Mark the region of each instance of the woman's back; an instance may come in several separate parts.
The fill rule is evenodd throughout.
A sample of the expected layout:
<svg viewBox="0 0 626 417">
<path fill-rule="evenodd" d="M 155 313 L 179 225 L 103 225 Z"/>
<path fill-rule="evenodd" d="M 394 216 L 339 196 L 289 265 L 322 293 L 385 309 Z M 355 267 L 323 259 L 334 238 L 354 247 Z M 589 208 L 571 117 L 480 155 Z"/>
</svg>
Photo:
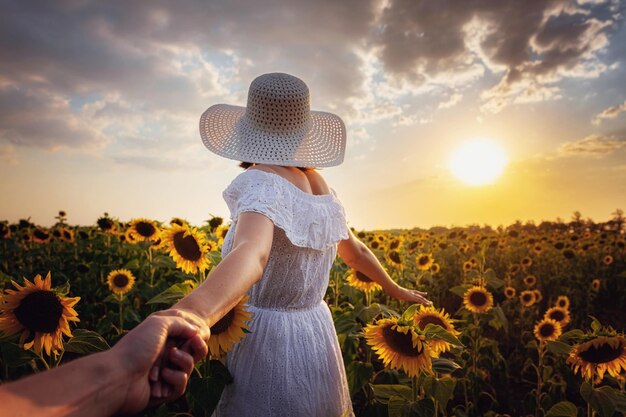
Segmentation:
<svg viewBox="0 0 626 417">
<path fill-rule="evenodd" d="M 234 379 L 233 384 L 227 386 L 215 414 L 221 416 L 330 416 L 353 415 L 342 358 L 330 311 L 323 299 L 328 283 L 330 270 L 337 252 L 337 243 L 349 236 L 344 209 L 332 188 L 327 193 L 316 195 L 306 192 L 279 174 L 256 169 L 249 169 L 235 178 L 222 194 L 231 212 L 232 224 L 222 246 L 222 255 L 226 256 L 230 251 L 239 213 L 251 211 L 263 214 L 272 220 L 275 225 L 271 252 L 262 277 L 248 292 L 250 309 L 253 315 L 249 334 L 228 353 L 226 364 Z"/>
</svg>

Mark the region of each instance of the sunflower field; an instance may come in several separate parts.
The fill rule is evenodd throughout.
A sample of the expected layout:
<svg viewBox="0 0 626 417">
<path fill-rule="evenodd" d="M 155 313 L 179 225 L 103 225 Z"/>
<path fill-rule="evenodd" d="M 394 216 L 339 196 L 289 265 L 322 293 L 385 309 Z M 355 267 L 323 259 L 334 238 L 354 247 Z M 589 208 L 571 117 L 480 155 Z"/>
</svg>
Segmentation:
<svg viewBox="0 0 626 417">
<path fill-rule="evenodd" d="M 518 223 L 495 229 L 488 226 L 352 232 L 375 254 L 392 278 L 403 286 L 427 292 L 433 307 L 408 304 L 388 297 L 374 281 L 336 258 L 325 297 L 333 314 L 356 416 L 621 416 L 626 414 L 626 238 L 621 210 L 616 219 L 605 223 L 571 222 Z M 16 223 L 0 222 L 0 383 L 14 380 L 108 348 L 151 313 L 168 307 L 202 283 L 220 260 L 221 243 L 229 227 L 217 216 L 198 228 L 177 217 L 166 223 L 140 217 L 124 223 L 106 213 L 90 226 L 70 226 L 65 212 L 60 212 L 53 227 L 42 227 L 23 219 Z M 185 395 L 175 402 L 145 411 L 146 416 L 210 416 L 225 385 L 233 381 L 222 361 L 226 352 L 249 332 L 249 325 L 254 319 L 244 299 L 211 328 L 210 356 L 197 364 Z"/>
</svg>

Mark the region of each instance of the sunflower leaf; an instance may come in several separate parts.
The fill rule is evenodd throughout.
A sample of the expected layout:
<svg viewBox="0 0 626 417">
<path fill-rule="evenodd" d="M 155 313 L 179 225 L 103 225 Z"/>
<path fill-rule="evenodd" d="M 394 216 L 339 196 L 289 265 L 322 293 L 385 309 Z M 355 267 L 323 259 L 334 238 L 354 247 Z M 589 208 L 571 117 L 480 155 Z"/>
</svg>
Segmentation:
<svg viewBox="0 0 626 417">
<path fill-rule="evenodd" d="M 449 359 L 443 358 L 432 358 L 432 369 L 436 372 L 442 374 L 451 374 L 456 370 L 462 368 L 457 363 Z"/>
<path fill-rule="evenodd" d="M 459 339 L 451 333 L 447 331 L 442 327 L 438 325 L 432 323 L 428 323 L 424 329 L 425 334 L 426 336 L 434 339 L 443 340 L 447 342 L 456 346 L 464 346 Z"/>
<path fill-rule="evenodd" d="M 545 417 L 577 417 L 577 407 L 573 403 L 566 401 L 561 401 L 550 408 Z"/>
<path fill-rule="evenodd" d="M 99 334 L 93 331 L 82 329 L 77 329 L 73 331 L 73 336 L 65 345 L 65 351 L 80 354 L 86 354 L 108 350 L 110 347 L 106 340 Z"/>
<path fill-rule="evenodd" d="M 388 403 L 393 397 L 397 397 L 404 400 L 412 400 L 412 392 L 411 388 L 405 385 L 397 384 L 371 384 L 371 387 L 377 400 L 383 403 Z"/>
<path fill-rule="evenodd" d="M 462 298 L 463 298 L 468 288 L 470 288 L 470 286 L 468 285 L 457 285 L 459 286 L 455 286 L 449 289 L 449 291 Z"/>
<path fill-rule="evenodd" d="M 26 350 L 14 343 L 6 343 L 2 342 L 4 343 L 0 343 L 0 354 L 3 363 L 4 363 L 9 367 L 17 367 L 25 364 L 37 358 L 36 354 L 30 350 Z"/>
<path fill-rule="evenodd" d="M 547 347 L 549 351 L 558 355 L 568 355 L 570 352 L 572 347 L 566 343 L 556 340 L 558 341 L 548 341 L 547 343 Z"/>
<path fill-rule="evenodd" d="M 413 320 L 413 318 L 417 312 L 421 305 L 417 304 L 413 304 L 407 308 L 402 315 L 402 320 L 405 321 L 409 322 Z"/>
<path fill-rule="evenodd" d="M 579 339 L 586 335 L 585 334 L 582 330 L 578 329 L 574 329 L 563 333 L 558 339 L 561 342 L 569 344 L 572 340 L 573 339 Z"/>
<path fill-rule="evenodd" d="M 170 287 L 149 300 L 146 304 L 163 304 L 172 305 L 186 295 L 191 291 L 191 287 L 185 284 L 180 283 L 176 283 L 171 286 Z"/>
</svg>

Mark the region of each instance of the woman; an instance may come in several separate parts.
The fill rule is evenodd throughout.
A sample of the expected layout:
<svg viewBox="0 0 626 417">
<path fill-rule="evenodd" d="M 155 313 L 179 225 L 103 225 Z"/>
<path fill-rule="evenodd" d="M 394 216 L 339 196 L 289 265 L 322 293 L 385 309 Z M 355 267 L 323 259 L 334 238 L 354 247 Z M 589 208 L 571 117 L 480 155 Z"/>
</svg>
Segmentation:
<svg viewBox="0 0 626 417">
<path fill-rule="evenodd" d="M 224 157 L 244 162 L 245 171 L 236 177 L 224 191 L 223 196 L 230 210 L 232 223 L 222 245 L 222 260 L 203 284 L 173 307 L 176 313 L 196 323 L 204 321 L 211 326 L 232 309 L 245 294 L 249 295 L 249 308 L 253 313 L 251 333 L 228 353 L 226 364 L 234 379 L 225 389 L 216 411 L 216 416 L 336 416 L 353 415 L 342 358 L 330 311 L 323 299 L 328 283 L 330 270 L 337 253 L 346 263 L 380 284 L 390 296 L 411 302 L 430 304 L 423 293 L 401 287 L 391 280 L 371 251 L 353 235 L 346 223 L 345 211 L 335 192 L 315 169 L 304 167 L 330 167 L 343 163 L 346 139 L 345 126 L 339 117 L 330 113 L 309 110 L 309 89 L 302 80 L 284 73 L 271 73 L 258 76 L 249 87 L 247 108 L 220 104 L 211 107 L 201 116 L 200 129 L 203 142 L 213 152 Z"/>
</svg>

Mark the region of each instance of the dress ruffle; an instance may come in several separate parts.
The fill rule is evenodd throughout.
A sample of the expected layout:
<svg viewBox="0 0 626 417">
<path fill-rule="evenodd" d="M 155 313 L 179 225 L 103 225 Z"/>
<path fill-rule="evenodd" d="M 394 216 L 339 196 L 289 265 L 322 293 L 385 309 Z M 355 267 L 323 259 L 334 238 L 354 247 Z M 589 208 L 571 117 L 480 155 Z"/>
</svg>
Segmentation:
<svg viewBox="0 0 626 417">
<path fill-rule="evenodd" d="M 331 194 L 315 195 L 304 192 L 288 180 L 279 175 L 256 169 L 248 169 L 236 177 L 222 193 L 223 197 L 229 208 L 231 220 L 236 221 L 240 213 L 250 211 L 262 214 L 269 218 L 275 225 L 283 230 L 290 242 L 297 246 L 323 250 L 349 237 L 349 231 L 346 220 L 345 209 L 337 197 L 335 190 L 331 187 Z"/>
</svg>

